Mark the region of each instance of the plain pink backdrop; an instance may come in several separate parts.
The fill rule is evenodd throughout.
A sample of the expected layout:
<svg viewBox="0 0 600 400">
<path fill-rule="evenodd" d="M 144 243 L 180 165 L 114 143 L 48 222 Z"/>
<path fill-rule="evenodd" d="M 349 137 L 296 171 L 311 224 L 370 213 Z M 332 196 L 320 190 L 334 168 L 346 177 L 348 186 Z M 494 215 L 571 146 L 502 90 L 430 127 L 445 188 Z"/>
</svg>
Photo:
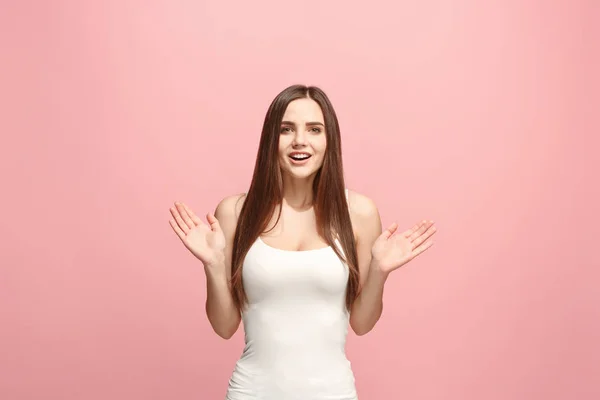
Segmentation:
<svg viewBox="0 0 600 400">
<path fill-rule="evenodd" d="M 0 289 L 0 398 L 4 400 L 222 399 L 234 364 L 243 347 L 242 329 L 228 342 L 214 335 L 204 314 L 205 282 L 202 267 L 184 248 L 168 225 L 169 208 L 174 200 L 186 201 L 199 213 L 211 212 L 222 197 L 248 189 L 262 123 L 268 104 L 281 89 L 293 83 L 319 84 L 331 97 L 341 122 L 347 186 L 376 200 L 385 226 L 395 220 L 406 228 L 423 217 L 436 220 L 439 230 L 435 247 L 391 276 L 386 288 L 384 315 L 374 331 L 362 338 L 349 334 L 348 354 L 353 364 L 361 400 L 417 399 L 506 400 L 600 399 L 599 188 L 599 2 L 590 1 L 322 1 L 112 1 L 3 1 L 0 6 L 0 109 L 2 202 Z"/>
</svg>

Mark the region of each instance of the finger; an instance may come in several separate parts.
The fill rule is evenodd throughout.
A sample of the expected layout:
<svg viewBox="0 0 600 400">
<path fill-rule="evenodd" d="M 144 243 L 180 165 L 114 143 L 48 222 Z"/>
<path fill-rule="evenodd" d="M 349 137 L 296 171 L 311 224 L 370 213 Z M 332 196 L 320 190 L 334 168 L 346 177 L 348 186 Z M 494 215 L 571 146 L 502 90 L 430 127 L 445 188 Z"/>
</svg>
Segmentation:
<svg viewBox="0 0 600 400">
<path fill-rule="evenodd" d="M 385 239 L 389 239 L 394 233 L 397 229 L 398 228 L 398 224 L 394 222 L 388 228 L 382 232 L 381 236 L 385 238 Z"/>
<path fill-rule="evenodd" d="M 186 235 L 185 234 L 181 229 L 176 222 L 176 221 L 171 219 L 169 222 L 171 226 L 179 238 L 183 241 Z"/>
<path fill-rule="evenodd" d="M 204 223 L 201 218 L 200 218 L 184 203 L 183 202 L 183 206 L 185 210 L 195 225 L 200 225 L 204 224 Z"/>
<path fill-rule="evenodd" d="M 178 209 L 173 207 L 169 209 L 174 219 L 181 230 L 186 234 L 190 231 L 190 229 L 187 224 L 186 224 L 182 218 Z"/>
<path fill-rule="evenodd" d="M 414 225 L 414 226 L 407 230 L 402 233 L 402 236 L 408 238 L 417 230 L 419 229 L 422 223 L 422 222 Z"/>
<path fill-rule="evenodd" d="M 427 241 L 430 238 L 437 232 L 437 228 L 434 226 L 430 226 L 430 228 L 420 236 L 413 241 L 413 249 L 423 245 L 423 243 Z"/>
<path fill-rule="evenodd" d="M 210 225 L 212 230 L 215 231 L 220 230 L 220 226 L 219 222 L 216 218 L 213 213 L 209 213 L 206 215 L 207 221 L 208 221 Z"/>
<path fill-rule="evenodd" d="M 422 253 L 433 245 L 434 241 L 430 239 L 426 241 L 420 246 L 412 252 L 412 259 L 413 259 Z"/>
<path fill-rule="evenodd" d="M 425 232 L 433 225 L 433 221 L 425 221 L 421 222 L 420 227 L 409 236 L 409 240 L 413 241 L 419 237 Z"/>
<path fill-rule="evenodd" d="M 190 217 L 186 210 L 184 205 L 181 203 L 176 203 L 176 206 L 183 220 L 187 225 L 189 229 L 195 228 L 195 224 Z"/>
</svg>

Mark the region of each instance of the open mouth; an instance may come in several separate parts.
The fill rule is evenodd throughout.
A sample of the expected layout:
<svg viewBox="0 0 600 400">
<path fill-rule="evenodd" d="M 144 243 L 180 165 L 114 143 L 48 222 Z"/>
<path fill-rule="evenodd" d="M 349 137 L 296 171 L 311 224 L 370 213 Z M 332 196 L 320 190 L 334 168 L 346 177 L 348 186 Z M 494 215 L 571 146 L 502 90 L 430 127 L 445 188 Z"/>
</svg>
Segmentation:
<svg viewBox="0 0 600 400">
<path fill-rule="evenodd" d="M 290 159 L 295 163 L 301 163 L 307 161 L 311 156 L 311 154 L 305 153 L 293 153 L 289 155 Z"/>
</svg>

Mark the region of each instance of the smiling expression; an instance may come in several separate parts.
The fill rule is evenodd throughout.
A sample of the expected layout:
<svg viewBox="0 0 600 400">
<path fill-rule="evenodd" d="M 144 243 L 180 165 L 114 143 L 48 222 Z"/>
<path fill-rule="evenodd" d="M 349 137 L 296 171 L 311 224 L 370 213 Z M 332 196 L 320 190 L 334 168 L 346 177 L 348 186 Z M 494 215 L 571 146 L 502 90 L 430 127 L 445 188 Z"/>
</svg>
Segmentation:
<svg viewBox="0 0 600 400">
<path fill-rule="evenodd" d="M 289 103 L 282 119 L 279 141 L 279 162 L 282 173 L 297 178 L 305 178 L 315 175 L 322 166 L 327 144 L 323 113 L 317 102 L 309 98 L 301 98 Z"/>
</svg>

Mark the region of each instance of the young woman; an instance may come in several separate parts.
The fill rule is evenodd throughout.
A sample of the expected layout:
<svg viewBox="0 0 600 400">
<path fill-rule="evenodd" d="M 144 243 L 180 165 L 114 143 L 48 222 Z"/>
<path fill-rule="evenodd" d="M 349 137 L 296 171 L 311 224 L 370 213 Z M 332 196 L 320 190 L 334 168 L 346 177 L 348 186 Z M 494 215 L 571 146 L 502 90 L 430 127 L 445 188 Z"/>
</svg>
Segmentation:
<svg viewBox="0 0 600 400">
<path fill-rule="evenodd" d="M 349 325 L 357 335 L 367 334 L 381 317 L 383 288 L 389 274 L 429 248 L 436 230 L 431 221 L 423 220 L 401 234 L 394 223 L 383 232 L 377 208 L 367 196 L 346 189 L 343 174 L 340 132 L 336 115 L 327 95 L 320 88 L 294 85 L 281 92 L 273 101 L 266 115 L 252 180 L 247 193 L 226 197 L 218 205 L 214 214 L 207 214 L 207 225 L 183 203 L 174 203 L 170 224 L 187 249 L 203 263 L 207 281 L 206 313 L 214 331 L 223 338 L 230 338 L 243 320 L 245 335 L 245 347 L 229 381 L 227 400 L 357 399 L 353 373 L 344 350 Z"/>
</svg>

